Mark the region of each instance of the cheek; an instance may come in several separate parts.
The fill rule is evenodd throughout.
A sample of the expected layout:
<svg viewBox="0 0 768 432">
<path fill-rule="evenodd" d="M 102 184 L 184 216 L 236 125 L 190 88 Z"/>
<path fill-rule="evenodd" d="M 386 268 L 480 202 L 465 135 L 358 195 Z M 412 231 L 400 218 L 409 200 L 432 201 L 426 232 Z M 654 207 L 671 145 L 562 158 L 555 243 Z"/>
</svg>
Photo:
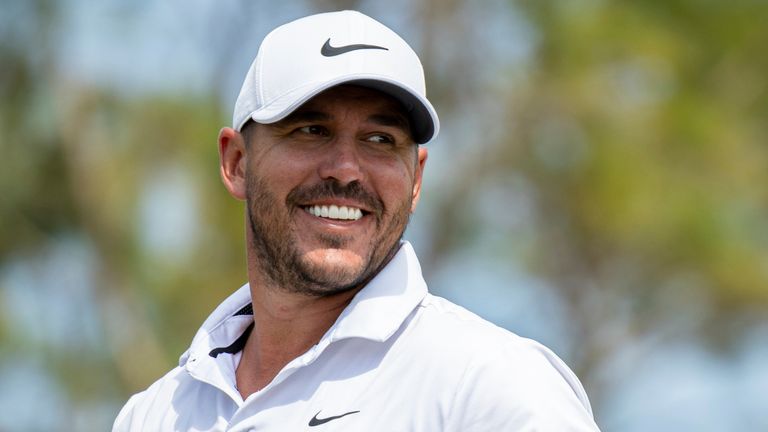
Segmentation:
<svg viewBox="0 0 768 432">
<path fill-rule="evenodd" d="M 404 201 L 410 202 L 412 198 L 414 182 L 414 171 L 410 161 L 399 161 L 401 162 L 383 165 L 379 165 L 371 177 L 376 180 L 374 186 L 387 207 L 390 209 L 400 207 Z"/>
<path fill-rule="evenodd" d="M 274 154 L 278 152 L 274 152 L 264 156 L 250 166 L 251 170 L 251 174 L 263 179 L 269 186 L 278 199 L 283 200 L 296 187 L 307 182 L 312 172 L 312 168 L 306 158 L 292 157 L 290 155 Z"/>
</svg>

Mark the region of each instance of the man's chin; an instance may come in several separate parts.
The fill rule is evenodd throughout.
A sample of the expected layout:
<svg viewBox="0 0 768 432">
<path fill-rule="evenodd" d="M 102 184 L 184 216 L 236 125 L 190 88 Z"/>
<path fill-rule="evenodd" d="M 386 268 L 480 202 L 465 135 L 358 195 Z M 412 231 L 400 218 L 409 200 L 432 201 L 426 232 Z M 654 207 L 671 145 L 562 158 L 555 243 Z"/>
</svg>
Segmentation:
<svg viewBox="0 0 768 432">
<path fill-rule="evenodd" d="M 303 255 L 302 264 L 306 278 L 310 280 L 317 290 L 327 294 L 335 292 L 339 292 L 354 288 L 358 284 L 365 266 L 365 261 L 360 255 L 346 250 L 336 249 L 315 249 Z"/>
<path fill-rule="evenodd" d="M 364 264 L 364 259 L 362 255 L 352 250 L 340 248 L 317 248 L 304 253 L 304 261 L 312 266 L 336 268 L 340 269 L 345 268 L 354 268 L 361 269 Z"/>
</svg>

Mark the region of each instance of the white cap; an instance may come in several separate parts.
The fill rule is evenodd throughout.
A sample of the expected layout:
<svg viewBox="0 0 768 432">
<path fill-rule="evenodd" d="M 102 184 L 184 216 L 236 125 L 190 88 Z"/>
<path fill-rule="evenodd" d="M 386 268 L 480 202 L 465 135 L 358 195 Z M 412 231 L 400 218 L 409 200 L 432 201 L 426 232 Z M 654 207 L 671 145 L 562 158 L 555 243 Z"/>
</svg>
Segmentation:
<svg viewBox="0 0 768 432">
<path fill-rule="evenodd" d="M 266 124 L 279 121 L 316 95 L 329 88 L 343 83 L 359 85 L 383 91 L 399 100 L 407 110 L 415 142 L 424 144 L 438 134 L 439 124 L 437 113 L 427 98 L 423 69 L 418 56 L 400 36 L 376 20 L 356 11 L 342 11 L 308 16 L 278 27 L 266 36 L 246 76 L 235 106 L 232 127 L 239 131 L 249 119 Z"/>
</svg>

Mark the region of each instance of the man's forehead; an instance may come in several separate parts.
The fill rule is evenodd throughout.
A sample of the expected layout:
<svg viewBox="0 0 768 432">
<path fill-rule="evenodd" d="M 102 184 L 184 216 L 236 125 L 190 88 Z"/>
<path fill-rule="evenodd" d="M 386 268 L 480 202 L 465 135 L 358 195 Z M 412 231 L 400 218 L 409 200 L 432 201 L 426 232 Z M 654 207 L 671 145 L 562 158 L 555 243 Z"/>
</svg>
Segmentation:
<svg viewBox="0 0 768 432">
<path fill-rule="evenodd" d="M 341 85 L 329 89 L 312 98 L 280 122 L 309 121 L 325 121 L 332 120 L 334 116 L 334 109 L 340 107 L 364 110 L 368 121 L 387 126 L 400 127 L 408 131 L 410 127 L 406 110 L 400 102 L 386 93 L 373 89 L 352 85 Z"/>
</svg>

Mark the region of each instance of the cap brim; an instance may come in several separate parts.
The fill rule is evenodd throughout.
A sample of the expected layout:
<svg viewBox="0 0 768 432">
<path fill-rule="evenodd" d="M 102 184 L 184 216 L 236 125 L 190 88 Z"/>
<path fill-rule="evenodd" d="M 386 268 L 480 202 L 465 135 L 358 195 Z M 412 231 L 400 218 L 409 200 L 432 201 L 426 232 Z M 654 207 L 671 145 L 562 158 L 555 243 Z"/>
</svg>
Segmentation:
<svg viewBox="0 0 768 432">
<path fill-rule="evenodd" d="M 423 144 L 429 141 L 436 136 L 439 130 L 439 120 L 435 110 L 428 100 L 420 95 L 415 91 L 399 83 L 377 76 L 353 75 L 322 83 L 314 83 L 294 90 L 277 98 L 270 104 L 252 112 L 250 116 L 245 118 L 237 127 L 238 131 L 249 118 L 259 123 L 268 124 L 280 121 L 316 95 L 332 87 L 343 84 L 352 84 L 370 88 L 386 93 L 401 102 L 406 111 L 410 121 L 413 138 L 416 143 Z"/>
</svg>

